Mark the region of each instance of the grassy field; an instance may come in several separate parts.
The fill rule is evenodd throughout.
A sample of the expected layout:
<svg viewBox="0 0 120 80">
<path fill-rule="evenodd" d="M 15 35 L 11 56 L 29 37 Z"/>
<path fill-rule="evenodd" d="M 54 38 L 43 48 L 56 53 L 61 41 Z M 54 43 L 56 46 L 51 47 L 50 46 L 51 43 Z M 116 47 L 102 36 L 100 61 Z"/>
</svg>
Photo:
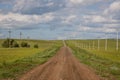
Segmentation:
<svg viewBox="0 0 120 80">
<path fill-rule="evenodd" d="M 0 48 L 2 48 L 2 44 L 4 40 L 0 40 Z"/>
<path fill-rule="evenodd" d="M 73 40 L 68 42 L 73 44 L 72 45 L 76 46 L 82 49 L 84 49 L 90 52 L 103 58 L 106 58 L 116 62 L 120 62 L 120 44 L 119 45 L 119 50 L 116 50 L 116 40 L 111 39 L 110 41 L 110 38 L 107 42 L 107 50 L 105 50 L 105 40 L 100 40 L 99 45 L 99 50 L 98 47 L 98 40 Z M 94 43 L 94 48 L 93 45 L 93 41 Z M 120 39 L 119 42 L 120 43 Z"/>
<path fill-rule="evenodd" d="M 31 47 L 29 48 L 20 48 L 22 47 L 18 48 L 2 48 L 2 45 L 0 48 L 0 63 L 5 62 L 3 61 L 7 62 L 11 62 L 16 60 L 19 59 L 29 56 L 34 55 L 36 53 L 44 51 L 44 50 L 56 45 L 60 45 L 59 44 L 61 45 L 60 41 L 50 41 L 36 40 L 15 40 L 20 44 L 22 42 L 28 42 L 26 43 L 30 44 Z M 38 44 L 39 46 L 39 48 L 34 48 L 34 44 Z M 0 40 L 0 44 L 3 44 L 1 43 L 5 40 Z"/>
<path fill-rule="evenodd" d="M 33 55 L 36 53 L 44 51 L 46 48 L 37 49 L 31 48 L 32 49 L 26 48 L 27 49 L 21 48 L 16 48 L 18 49 L 12 48 L 13 49 L 7 48 L 8 49 L 2 48 L 0 50 L 0 63 L 5 62 L 12 62 L 18 59 L 19 59 Z"/>
<path fill-rule="evenodd" d="M 29 48 L 2 48 L 2 46 L 0 46 L 0 80 L 5 79 L 12 79 L 17 80 L 18 77 L 20 77 L 19 75 L 24 73 L 28 71 L 32 68 L 45 62 L 51 57 L 54 56 L 54 55 L 58 49 L 62 46 L 62 41 L 52 41 L 34 40 L 16 40 L 19 44 L 22 42 L 27 42 L 32 46 Z M 97 74 L 101 76 L 103 79 L 110 80 L 120 80 L 120 49 L 117 52 L 116 47 L 116 41 L 112 39 L 111 40 L 109 39 L 108 41 L 107 50 L 105 50 L 105 44 L 104 46 L 105 40 L 100 40 L 100 47 L 98 51 L 98 40 L 72 40 L 66 41 L 67 45 L 72 49 L 74 54 L 80 61 L 81 62 L 93 68 Z M 38 49 L 34 48 L 34 44 L 38 44 L 39 46 L 39 48 Z M 4 40 L 0 40 L 0 45 L 3 41 Z M 94 48 L 93 45 L 93 41 L 94 43 Z M 119 48 L 120 48 L 120 44 L 119 44 Z M 120 43 L 120 39 L 119 42 Z"/>
<path fill-rule="evenodd" d="M 118 51 L 116 51 L 115 42 L 115 40 L 108 40 L 108 49 L 106 50 L 104 49 L 105 47 L 104 48 L 105 44 L 104 46 L 105 41 L 104 43 L 105 40 L 101 40 L 100 45 L 100 49 L 98 50 L 97 40 L 72 40 L 70 41 L 66 41 L 69 46 L 70 46 L 73 51 L 74 55 L 83 63 L 93 68 L 94 70 L 95 68 L 96 73 L 102 77 L 103 78 L 107 80 L 120 80 L 120 50 Z M 87 43 L 88 45 L 91 41 L 91 47 L 87 46 Z M 94 41 L 94 49 L 92 44 L 92 42 Z M 85 45 L 84 47 L 82 46 Z"/>
<path fill-rule="evenodd" d="M 27 42 L 32 46 L 29 48 L 20 48 L 22 47 L 18 48 L 2 48 L 2 45 L 0 48 L 0 80 L 5 79 L 12 79 L 17 80 L 17 77 L 19 77 L 19 75 L 30 70 L 32 68 L 45 62 L 56 53 L 56 51 L 62 46 L 61 42 L 63 41 L 51 41 L 35 40 L 15 40 L 19 43 L 23 42 Z M 33 48 L 34 44 L 38 44 L 39 46 L 39 48 Z M 5 40 L 0 40 L 0 44 L 3 44 L 1 43 Z"/>
<path fill-rule="evenodd" d="M 56 44 L 58 45 L 59 43 L 61 46 L 61 41 L 57 40 L 59 41 L 49 40 L 28 40 L 24 39 L 20 40 L 19 39 L 15 39 L 13 40 L 17 41 L 18 44 L 21 44 L 23 42 L 27 42 L 30 46 L 30 48 L 33 48 L 35 44 L 38 44 L 39 48 L 41 48 L 46 47 L 44 48 L 52 46 Z M 0 48 L 2 48 L 2 44 L 4 41 L 4 39 L 3 39 L 1 40 L 0 41 Z"/>
</svg>

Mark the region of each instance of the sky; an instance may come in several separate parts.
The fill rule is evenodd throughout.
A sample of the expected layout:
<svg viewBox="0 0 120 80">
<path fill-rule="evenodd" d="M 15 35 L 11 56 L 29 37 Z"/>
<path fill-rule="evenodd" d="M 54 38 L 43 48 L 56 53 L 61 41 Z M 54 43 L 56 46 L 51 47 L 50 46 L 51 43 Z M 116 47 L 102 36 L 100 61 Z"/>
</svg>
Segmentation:
<svg viewBox="0 0 120 80">
<path fill-rule="evenodd" d="M 88 39 L 105 38 L 105 36 L 106 34 L 108 38 L 116 38 L 116 33 L 119 32 L 120 32 L 120 0 L 0 0 L 0 38 L 7 38 L 8 36 L 8 30 L 11 30 L 11 37 L 14 38 L 19 38 L 20 36 L 20 31 L 22 34 L 22 38 L 28 38 L 28 37 L 32 39 L 46 39 L 44 40 L 53 39 Z"/>
</svg>

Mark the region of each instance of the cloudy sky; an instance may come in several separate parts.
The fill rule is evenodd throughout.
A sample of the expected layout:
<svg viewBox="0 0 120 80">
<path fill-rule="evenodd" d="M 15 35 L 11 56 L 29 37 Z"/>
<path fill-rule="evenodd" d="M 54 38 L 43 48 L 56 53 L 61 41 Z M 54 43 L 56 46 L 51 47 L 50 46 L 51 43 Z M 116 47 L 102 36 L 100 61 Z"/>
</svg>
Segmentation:
<svg viewBox="0 0 120 80">
<path fill-rule="evenodd" d="M 12 32 L 11 34 L 13 38 L 19 38 L 19 35 L 21 31 L 23 35 L 22 36 L 23 38 L 27 38 L 28 36 L 32 39 L 57 39 L 74 38 L 85 39 L 98 38 L 104 37 L 105 33 L 107 33 L 108 37 L 115 37 L 117 31 L 119 31 L 120 33 L 120 0 L 0 0 L 0 38 L 4 38 L 8 37 L 8 32 L 9 28 Z"/>
</svg>

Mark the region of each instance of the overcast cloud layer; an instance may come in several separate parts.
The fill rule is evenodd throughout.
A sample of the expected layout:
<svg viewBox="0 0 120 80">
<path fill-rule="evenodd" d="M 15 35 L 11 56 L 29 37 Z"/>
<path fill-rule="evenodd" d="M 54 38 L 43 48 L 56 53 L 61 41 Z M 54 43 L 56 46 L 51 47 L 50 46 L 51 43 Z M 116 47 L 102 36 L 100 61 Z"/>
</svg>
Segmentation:
<svg viewBox="0 0 120 80">
<path fill-rule="evenodd" d="M 84 38 L 83 35 L 85 35 L 87 39 L 88 38 L 94 38 L 104 35 L 101 33 L 115 33 L 118 31 L 120 31 L 120 0 L 0 0 L 0 36 L 6 35 L 7 37 L 7 32 L 3 31 L 9 29 L 14 30 L 18 30 L 22 31 L 25 30 L 25 34 L 29 36 L 29 34 L 31 38 L 35 38 L 39 39 L 39 38 L 48 39 L 60 39 L 69 37 L 69 38 L 73 37 L 80 38 Z M 33 34 L 32 34 L 34 30 L 34 32 L 37 32 Z M 42 36 L 40 37 L 38 38 L 38 36 Z M 51 34 L 51 38 L 50 36 Z"/>
</svg>

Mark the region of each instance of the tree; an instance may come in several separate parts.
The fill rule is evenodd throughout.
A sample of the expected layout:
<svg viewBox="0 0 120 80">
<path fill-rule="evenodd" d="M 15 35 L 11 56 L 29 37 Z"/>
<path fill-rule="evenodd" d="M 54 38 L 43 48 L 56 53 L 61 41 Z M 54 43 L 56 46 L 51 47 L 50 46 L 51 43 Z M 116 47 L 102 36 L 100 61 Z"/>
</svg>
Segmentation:
<svg viewBox="0 0 120 80">
<path fill-rule="evenodd" d="M 9 46 L 10 39 L 6 39 L 2 44 L 2 47 L 7 48 L 9 48 L 10 44 Z"/>
<path fill-rule="evenodd" d="M 21 45 L 21 47 L 30 47 L 30 45 L 26 42 L 22 42 Z"/>
<path fill-rule="evenodd" d="M 16 42 L 14 42 L 12 46 L 12 47 L 16 47 L 15 48 L 19 47 L 19 44 Z"/>
<path fill-rule="evenodd" d="M 34 48 L 39 48 L 38 44 L 36 44 L 35 43 Z"/>
<path fill-rule="evenodd" d="M 30 45 L 28 43 L 27 47 L 30 48 Z"/>
<path fill-rule="evenodd" d="M 7 39 L 2 43 L 2 47 L 7 48 L 11 47 L 9 48 L 18 47 L 19 47 L 19 44 L 13 39 L 9 40 L 11 39 Z"/>
</svg>

